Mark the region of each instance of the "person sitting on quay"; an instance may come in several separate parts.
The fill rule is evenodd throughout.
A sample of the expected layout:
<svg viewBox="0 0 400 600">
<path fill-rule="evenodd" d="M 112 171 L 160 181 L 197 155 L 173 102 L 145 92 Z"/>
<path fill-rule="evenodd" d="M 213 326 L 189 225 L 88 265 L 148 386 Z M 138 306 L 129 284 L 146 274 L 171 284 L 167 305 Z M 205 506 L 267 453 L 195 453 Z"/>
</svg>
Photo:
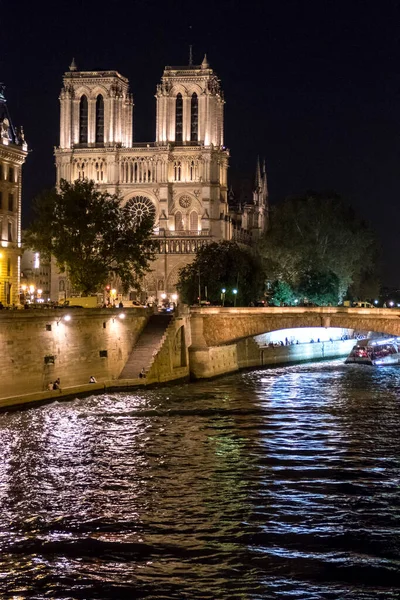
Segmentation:
<svg viewBox="0 0 400 600">
<path fill-rule="evenodd" d="M 53 390 L 60 390 L 61 392 L 60 387 L 60 378 L 58 378 L 54 381 L 53 386 Z"/>
<path fill-rule="evenodd" d="M 89 382 L 90 384 L 97 383 L 97 381 L 95 377 L 94 376 L 90 376 Z"/>
<path fill-rule="evenodd" d="M 139 378 L 145 378 L 146 376 L 146 372 L 144 366 L 139 374 Z"/>
<path fill-rule="evenodd" d="M 47 387 L 48 387 L 48 390 L 51 391 L 53 390 L 53 383 L 54 382 L 50 381 Z"/>
</svg>

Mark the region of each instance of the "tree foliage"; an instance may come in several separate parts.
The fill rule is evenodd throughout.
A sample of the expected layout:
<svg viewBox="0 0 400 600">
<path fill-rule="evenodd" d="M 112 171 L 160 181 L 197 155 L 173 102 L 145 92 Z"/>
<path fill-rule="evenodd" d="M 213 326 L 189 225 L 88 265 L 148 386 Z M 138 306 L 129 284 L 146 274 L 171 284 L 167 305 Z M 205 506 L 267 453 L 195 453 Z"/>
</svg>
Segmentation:
<svg viewBox="0 0 400 600">
<path fill-rule="evenodd" d="M 271 226 L 260 244 L 260 252 L 264 259 L 266 272 L 271 281 L 278 280 L 287 282 L 294 290 L 308 290 L 308 293 L 320 298 L 318 303 L 325 302 L 324 297 L 330 297 L 335 304 L 343 298 L 350 287 L 353 294 L 358 294 L 368 280 L 370 290 L 378 288 L 377 270 L 378 246 L 374 234 L 365 223 L 356 216 L 352 208 L 335 195 L 309 193 L 303 197 L 288 199 L 276 207 L 271 216 Z M 336 285 L 333 275 L 337 278 L 337 295 L 334 301 Z"/>
<path fill-rule="evenodd" d="M 118 196 L 99 191 L 94 182 L 86 180 L 69 183 L 61 179 L 59 190 L 55 189 L 44 192 L 34 200 L 33 208 L 35 217 L 24 238 L 24 245 L 39 252 L 45 257 L 54 256 L 61 273 L 66 271 L 74 288 L 85 295 L 96 292 L 112 278 L 119 278 L 125 290 L 131 287 L 139 288 L 139 280 L 149 268 L 149 262 L 154 259 L 154 243 L 151 239 L 153 224 L 150 218 L 136 219 L 129 204 L 123 207 Z"/>
<path fill-rule="evenodd" d="M 247 305 L 251 302 L 257 300 L 263 292 L 264 278 L 261 261 L 250 249 L 239 246 L 236 242 L 225 241 L 218 243 L 212 243 L 201 248 L 197 253 L 194 261 L 180 270 L 177 288 L 183 301 L 190 304 L 198 302 L 199 290 L 199 276 L 202 299 L 205 299 L 205 288 L 207 288 L 207 298 L 213 303 L 221 303 L 221 289 L 226 288 L 225 304 L 232 304 L 234 300 L 233 289 L 237 289 L 237 305 Z"/>
</svg>

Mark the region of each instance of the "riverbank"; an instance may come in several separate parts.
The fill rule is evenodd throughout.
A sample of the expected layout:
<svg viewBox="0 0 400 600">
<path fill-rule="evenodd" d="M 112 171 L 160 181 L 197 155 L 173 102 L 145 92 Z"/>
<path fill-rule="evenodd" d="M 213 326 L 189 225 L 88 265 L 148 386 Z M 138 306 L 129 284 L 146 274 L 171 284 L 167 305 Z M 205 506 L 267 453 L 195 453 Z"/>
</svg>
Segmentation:
<svg viewBox="0 0 400 600">
<path fill-rule="evenodd" d="M 70 386 L 54 391 L 44 390 L 33 393 L 21 394 L 0 399 L 0 412 L 9 409 L 18 409 L 27 407 L 31 405 L 39 405 L 57 401 L 65 401 L 97 394 L 118 392 L 122 391 L 166 386 L 189 380 L 183 369 L 180 377 L 171 381 L 159 381 L 153 378 L 146 379 L 142 378 L 119 380 L 114 379 L 93 384 L 89 384 Z M 270 347 L 261 348 L 261 363 L 252 366 L 242 364 L 238 370 L 254 370 L 266 367 L 274 367 L 297 364 L 303 362 L 314 362 L 346 357 L 354 344 L 356 340 L 346 340 L 344 341 L 326 342 L 269 348 Z M 222 373 L 213 377 L 221 377 L 229 373 Z"/>
</svg>

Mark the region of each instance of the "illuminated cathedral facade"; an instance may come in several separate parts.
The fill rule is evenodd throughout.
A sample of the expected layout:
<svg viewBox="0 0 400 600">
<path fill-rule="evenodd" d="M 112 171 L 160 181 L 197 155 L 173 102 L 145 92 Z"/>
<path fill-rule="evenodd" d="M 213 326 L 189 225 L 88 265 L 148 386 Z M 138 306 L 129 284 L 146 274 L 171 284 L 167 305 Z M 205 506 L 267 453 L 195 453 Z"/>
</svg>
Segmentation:
<svg viewBox="0 0 400 600">
<path fill-rule="evenodd" d="M 60 99 L 60 144 L 55 153 L 58 184 L 62 178 L 70 182 L 85 178 L 94 180 L 102 191 L 119 194 L 125 204 L 128 200 L 137 214 L 150 214 L 154 220 L 154 235 L 158 241 L 158 254 L 143 285 L 145 295 L 169 295 L 175 291 L 179 269 L 192 261 L 197 250 L 204 245 L 214 241 L 235 240 L 241 243 L 251 243 L 268 225 L 268 194 L 265 169 L 258 165 L 253 195 L 249 201 L 233 207 L 228 202 L 228 175 L 229 152 L 224 143 L 224 98 L 219 79 L 205 57 L 200 65 L 166 66 L 156 90 L 156 129 L 155 142 L 137 143 L 133 140 L 133 97 L 130 91 L 128 79 L 115 71 L 78 71 L 74 61 L 64 76 Z M 68 282 L 60 275 L 53 280 L 62 294 L 68 294 Z"/>
</svg>

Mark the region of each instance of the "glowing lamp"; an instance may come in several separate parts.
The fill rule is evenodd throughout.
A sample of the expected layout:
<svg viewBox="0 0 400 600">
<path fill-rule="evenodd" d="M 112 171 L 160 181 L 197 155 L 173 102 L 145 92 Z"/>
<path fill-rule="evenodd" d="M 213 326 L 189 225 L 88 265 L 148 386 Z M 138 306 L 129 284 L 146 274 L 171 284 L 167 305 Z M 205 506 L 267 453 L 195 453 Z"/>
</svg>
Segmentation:
<svg viewBox="0 0 400 600">
<path fill-rule="evenodd" d="M 121 313 L 117 316 L 121 319 L 124 319 L 126 315 L 124 314 L 126 313 Z"/>
</svg>

